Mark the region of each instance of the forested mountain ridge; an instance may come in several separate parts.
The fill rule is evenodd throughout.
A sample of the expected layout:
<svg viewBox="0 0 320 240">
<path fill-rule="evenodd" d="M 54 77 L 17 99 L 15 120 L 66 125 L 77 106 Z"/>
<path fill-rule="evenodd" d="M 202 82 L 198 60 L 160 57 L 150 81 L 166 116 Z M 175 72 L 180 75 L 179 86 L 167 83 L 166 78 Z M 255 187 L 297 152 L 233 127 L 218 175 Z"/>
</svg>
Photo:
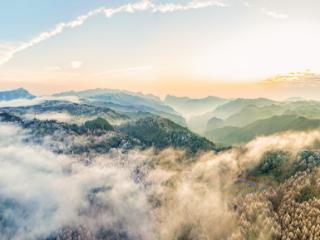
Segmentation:
<svg viewBox="0 0 320 240">
<path fill-rule="evenodd" d="M 210 139 L 217 142 L 225 144 L 237 144 L 244 143 L 248 142 L 256 137 L 270 135 L 287 131 L 305 131 L 312 130 L 320 128 L 320 119 L 309 119 L 301 116 L 295 115 L 281 115 L 277 116 L 274 116 L 270 118 L 256 121 L 248 125 L 241 128 L 235 127 L 224 127 L 215 129 L 211 131 L 206 132 L 205 135 Z"/>
</svg>

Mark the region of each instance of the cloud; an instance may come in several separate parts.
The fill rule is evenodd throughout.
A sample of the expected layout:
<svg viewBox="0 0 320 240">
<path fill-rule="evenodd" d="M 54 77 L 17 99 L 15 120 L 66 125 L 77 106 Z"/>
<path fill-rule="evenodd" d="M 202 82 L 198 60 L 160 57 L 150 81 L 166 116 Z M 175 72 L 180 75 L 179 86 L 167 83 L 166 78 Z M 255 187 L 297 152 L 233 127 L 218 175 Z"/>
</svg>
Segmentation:
<svg viewBox="0 0 320 240">
<path fill-rule="evenodd" d="M 74 70 L 78 69 L 82 67 L 84 63 L 83 62 L 78 60 L 74 60 L 69 63 L 62 66 L 50 66 L 45 68 L 46 71 L 55 72 L 57 72 L 65 70 Z"/>
<path fill-rule="evenodd" d="M 83 63 L 84 62 L 78 61 L 73 61 L 70 63 L 70 67 L 73 69 L 78 69 L 82 67 Z"/>
<path fill-rule="evenodd" d="M 231 208 L 236 192 L 232 185 L 241 171 L 259 162 L 265 152 L 272 150 L 286 150 L 294 154 L 320 140 L 320 132 L 290 132 L 272 136 L 257 138 L 241 148 L 234 148 L 217 154 L 210 152 L 194 157 L 188 156 L 184 152 L 170 149 L 159 152 L 152 150 L 123 152 L 119 150 L 113 150 L 108 154 L 96 156 L 86 165 L 82 156 L 70 156 L 53 154 L 42 146 L 26 143 L 27 133 L 20 128 L 9 125 L 0 124 L 0 211 L 4 211 L 5 220 L 10 223 L 5 231 L 0 227 L 0 233 L 9 239 L 31 239 L 44 238 L 65 228 L 85 228 L 86 233 L 96 235 L 101 228 L 120 233 L 126 233 L 129 239 L 165 239 L 226 239 L 239 230 L 239 220 L 236 212 Z"/>
<path fill-rule="evenodd" d="M 160 184 L 157 189 L 157 181 L 152 181 L 155 190 L 155 194 L 164 202 L 161 208 L 156 210 L 156 217 L 160 218 L 160 226 L 156 229 L 160 229 L 163 239 L 198 239 L 202 236 L 206 236 L 206 239 L 229 239 L 230 235 L 241 233 L 240 221 L 230 207 L 236 198 L 234 195 L 234 182 L 243 171 L 259 163 L 265 153 L 275 150 L 282 150 L 287 151 L 294 155 L 303 149 L 311 146 L 320 140 L 320 131 L 312 131 L 310 132 L 292 132 L 284 133 L 272 136 L 257 138 L 246 145 L 242 148 L 236 148 L 216 154 L 212 153 L 207 153 L 200 156 L 193 160 L 191 165 L 185 166 L 172 175 L 172 169 L 178 169 L 177 162 L 187 162 L 191 160 L 172 150 L 165 150 L 168 152 L 159 154 L 159 165 L 157 169 L 163 168 L 168 169 L 167 174 L 162 173 L 153 174 L 149 174 L 150 178 L 160 179 L 159 174 L 164 177 L 162 181 L 174 187 L 171 188 Z M 253 226 L 258 223 L 250 222 Z M 244 239 L 240 237 L 234 239 Z"/>
<path fill-rule="evenodd" d="M 34 46 L 64 32 L 65 30 L 74 28 L 82 26 L 89 18 L 102 14 L 110 18 L 117 14 L 125 12 L 130 13 L 149 11 L 155 13 L 167 13 L 171 12 L 193 10 L 215 6 L 220 7 L 226 7 L 227 5 L 221 0 L 201 0 L 203 1 L 195 0 L 191 1 L 185 4 L 169 3 L 164 3 L 156 4 L 149 0 L 143 0 L 136 3 L 132 3 L 126 4 L 116 8 L 112 8 L 102 7 L 92 10 L 83 15 L 79 16 L 73 20 L 66 22 L 62 22 L 58 24 L 52 29 L 48 31 L 43 32 L 33 38 L 29 41 L 18 44 L 17 46 L 9 43 L 2 47 L 2 52 L 0 46 L 0 66 L 8 61 L 16 54 Z"/>
<path fill-rule="evenodd" d="M 6 101 L 0 101 L 0 108 L 5 107 L 15 107 L 28 106 L 37 105 L 42 103 L 46 101 L 58 100 L 63 101 L 68 101 L 76 103 L 79 103 L 80 101 L 77 97 L 73 96 L 62 97 L 42 96 L 44 97 L 38 97 L 31 99 L 18 99 Z"/>
<path fill-rule="evenodd" d="M 50 112 L 48 113 L 30 114 L 26 114 L 24 117 L 28 119 L 33 119 L 35 118 L 43 121 L 44 120 L 55 120 L 61 122 L 65 122 L 69 123 L 73 120 L 73 116 L 67 113 L 63 112 Z"/>
<path fill-rule="evenodd" d="M 283 20 L 288 18 L 289 16 L 285 14 L 270 10 L 266 9 L 267 8 L 262 8 L 261 10 L 265 15 L 275 19 Z"/>
<path fill-rule="evenodd" d="M 9 57 L 10 57 L 10 53 L 14 51 L 16 50 L 14 49 L 16 49 L 24 43 L 18 42 L 0 42 L 0 61 L 1 59 L 5 59 Z"/>
<path fill-rule="evenodd" d="M 57 155 L 45 150 L 40 146 L 34 146 L 23 143 L 24 132 L 20 129 L 13 126 L 0 124 L 0 209 L 2 219 L 1 223 L 6 222 L 5 228 L 0 227 L 1 239 L 31 239 L 46 238 L 51 234 L 59 231 L 65 227 L 76 228 L 83 226 L 90 232 L 96 233 L 101 227 L 119 234 L 124 232 L 132 239 L 154 239 L 151 227 L 152 220 L 150 216 L 146 196 L 137 183 L 132 179 L 130 169 L 115 167 L 105 165 L 109 160 L 106 156 L 90 166 L 86 166 L 76 159 L 62 155 Z"/>
<path fill-rule="evenodd" d="M 305 87 L 318 87 L 320 84 L 320 74 L 315 73 L 310 71 L 311 70 L 305 70 L 307 71 L 297 72 L 293 72 L 286 74 L 281 74 L 267 79 L 261 82 L 261 84 L 271 85 L 276 86 L 283 86 L 296 88 Z"/>
</svg>

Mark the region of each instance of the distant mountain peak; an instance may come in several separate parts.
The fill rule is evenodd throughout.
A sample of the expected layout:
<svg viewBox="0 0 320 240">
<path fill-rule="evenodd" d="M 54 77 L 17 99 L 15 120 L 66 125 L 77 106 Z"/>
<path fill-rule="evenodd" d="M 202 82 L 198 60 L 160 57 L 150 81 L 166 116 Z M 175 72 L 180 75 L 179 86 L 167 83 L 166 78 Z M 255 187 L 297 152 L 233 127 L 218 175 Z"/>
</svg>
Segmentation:
<svg viewBox="0 0 320 240">
<path fill-rule="evenodd" d="M 31 99 L 35 98 L 35 96 L 31 94 L 25 89 L 21 87 L 16 89 L 4 91 L 0 91 L 0 101 L 5 101 L 19 99 Z"/>
<path fill-rule="evenodd" d="M 89 89 L 78 91 L 72 90 L 53 94 L 53 96 L 68 96 L 73 95 L 85 97 L 95 96 L 109 94 L 124 94 L 133 96 L 137 96 L 147 98 L 158 101 L 160 101 L 160 98 L 152 94 L 147 94 L 140 92 L 133 92 L 126 90 L 117 89 L 101 88 L 95 88 L 93 89 Z"/>
</svg>

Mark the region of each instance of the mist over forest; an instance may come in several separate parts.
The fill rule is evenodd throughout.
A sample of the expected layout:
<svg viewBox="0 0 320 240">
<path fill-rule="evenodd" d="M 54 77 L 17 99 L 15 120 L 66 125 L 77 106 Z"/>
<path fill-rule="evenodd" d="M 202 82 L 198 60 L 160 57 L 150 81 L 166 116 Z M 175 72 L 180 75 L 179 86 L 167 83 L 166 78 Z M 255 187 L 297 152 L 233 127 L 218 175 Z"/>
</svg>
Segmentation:
<svg viewBox="0 0 320 240">
<path fill-rule="evenodd" d="M 170 96 L 162 100 L 155 96 L 117 90 L 98 89 L 81 92 L 66 92 L 44 97 L 35 96 L 24 89 L 0 92 L 0 198 L 0 238 L 5 240 L 16 239 L 66 240 L 71 239 L 137 239 L 142 240 L 157 239 L 161 240 L 178 239 L 319 239 L 320 188 L 319 175 L 320 156 L 319 102 L 303 100 L 276 101 L 268 99 L 223 99 L 215 97 L 200 99 L 182 98 Z"/>
</svg>

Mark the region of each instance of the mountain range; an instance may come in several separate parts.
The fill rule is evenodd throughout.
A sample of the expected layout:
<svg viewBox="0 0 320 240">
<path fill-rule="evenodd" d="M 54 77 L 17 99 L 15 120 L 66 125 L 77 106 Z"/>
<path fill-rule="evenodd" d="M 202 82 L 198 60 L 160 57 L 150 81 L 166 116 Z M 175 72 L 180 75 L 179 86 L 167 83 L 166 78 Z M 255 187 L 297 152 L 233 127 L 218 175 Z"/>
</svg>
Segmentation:
<svg viewBox="0 0 320 240">
<path fill-rule="evenodd" d="M 285 131 L 314 129 L 318 127 L 317 122 L 320 117 L 320 102 L 313 100 L 306 100 L 299 98 L 277 101 L 265 98 L 249 99 L 242 98 L 230 99 L 211 96 L 204 98 L 195 99 L 187 97 L 167 96 L 162 100 L 158 97 L 153 95 L 119 90 L 101 89 L 94 89 L 82 91 L 73 91 L 58 93 L 51 96 L 52 99 L 44 100 L 39 104 L 16 107 L 3 106 L 1 110 L 23 118 L 43 120 L 52 119 L 80 125 L 86 121 L 101 117 L 115 126 L 123 126 L 134 121 L 137 127 L 143 130 L 142 125 L 156 117 L 169 120 L 177 125 L 173 128 L 183 127 L 196 134 L 207 138 L 214 142 L 225 145 L 242 144 L 247 142 L 258 136 L 264 136 Z M 3 102 L 18 99 L 32 99 L 37 97 L 22 88 L 14 90 L 0 92 L 0 98 Z M 71 102 L 65 99 L 67 97 L 77 97 L 79 102 Z M 155 131 L 151 127 L 150 132 Z"/>
<path fill-rule="evenodd" d="M 228 126 L 216 129 L 206 132 L 206 137 L 211 140 L 223 144 L 230 145 L 237 144 L 246 143 L 250 141 L 259 136 L 265 136 L 288 131 L 308 131 L 318 129 L 320 129 L 320 119 L 309 119 L 305 117 L 296 115 L 278 115 L 280 116 L 275 116 L 265 119 L 256 121 L 243 127 L 234 127 Z"/>
</svg>

